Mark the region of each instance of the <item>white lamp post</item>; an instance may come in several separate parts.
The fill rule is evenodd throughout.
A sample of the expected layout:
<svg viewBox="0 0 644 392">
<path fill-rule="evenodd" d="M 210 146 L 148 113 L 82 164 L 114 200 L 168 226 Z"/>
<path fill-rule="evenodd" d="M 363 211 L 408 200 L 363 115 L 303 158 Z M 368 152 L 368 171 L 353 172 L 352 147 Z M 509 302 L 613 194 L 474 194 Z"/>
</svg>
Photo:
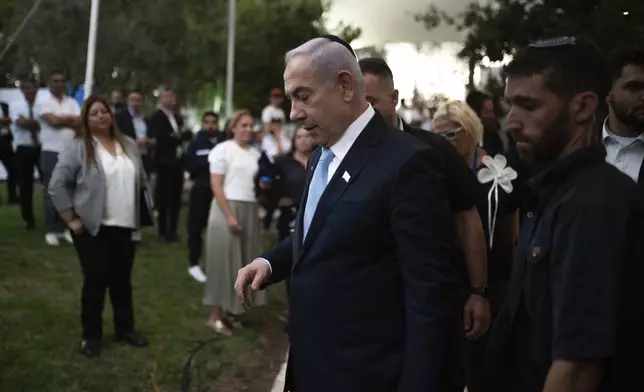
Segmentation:
<svg viewBox="0 0 644 392">
<path fill-rule="evenodd" d="M 92 0 L 91 3 L 90 19 L 88 41 L 88 45 L 86 63 L 86 68 L 84 88 L 84 98 L 86 99 L 92 94 L 94 70 L 96 48 L 97 32 L 100 0 Z"/>
<path fill-rule="evenodd" d="M 232 115 L 233 102 L 234 84 L 235 40 L 236 9 L 236 0 L 228 0 L 228 36 L 226 82 L 226 118 L 230 118 Z"/>
</svg>

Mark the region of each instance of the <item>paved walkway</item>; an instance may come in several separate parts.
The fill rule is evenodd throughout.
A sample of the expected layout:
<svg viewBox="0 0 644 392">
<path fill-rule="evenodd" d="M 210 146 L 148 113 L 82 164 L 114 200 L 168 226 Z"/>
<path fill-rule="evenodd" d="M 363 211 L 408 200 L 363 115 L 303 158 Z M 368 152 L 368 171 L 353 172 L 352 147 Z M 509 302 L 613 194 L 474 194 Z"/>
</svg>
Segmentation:
<svg viewBox="0 0 644 392">
<path fill-rule="evenodd" d="M 287 362 L 288 355 L 281 367 L 280 371 L 276 377 L 270 392 L 283 392 L 284 387 L 285 383 L 285 378 Z M 463 391 L 467 392 L 467 388 Z"/>
<path fill-rule="evenodd" d="M 284 361 L 278 374 L 275 379 L 272 387 L 270 391 L 271 392 L 283 392 L 285 381 L 287 363 L 288 353 L 287 356 Z"/>
</svg>

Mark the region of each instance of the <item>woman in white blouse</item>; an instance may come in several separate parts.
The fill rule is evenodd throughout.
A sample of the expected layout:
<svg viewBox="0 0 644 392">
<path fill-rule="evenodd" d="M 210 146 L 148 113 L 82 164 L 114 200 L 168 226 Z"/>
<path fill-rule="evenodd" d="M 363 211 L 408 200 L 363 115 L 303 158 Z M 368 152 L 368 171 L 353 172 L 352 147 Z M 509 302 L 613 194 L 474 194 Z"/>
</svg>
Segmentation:
<svg viewBox="0 0 644 392">
<path fill-rule="evenodd" d="M 119 133 L 108 105 L 102 98 L 90 97 L 85 102 L 81 116 L 82 124 L 75 137 L 60 154 L 48 188 L 54 205 L 73 234 L 74 244 L 82 267 L 83 283 L 81 304 L 83 336 L 82 351 L 88 358 L 100 355 L 102 332 L 102 315 L 106 290 L 108 289 L 113 310 L 117 340 L 136 347 L 147 346 L 147 338 L 135 332 L 132 299 L 131 274 L 135 252 L 134 237 L 142 222 L 151 223 L 151 215 L 146 200 L 140 200 L 147 194 L 145 174 L 136 143 Z"/>
<path fill-rule="evenodd" d="M 257 256 L 262 251 L 261 230 L 255 191 L 255 177 L 258 171 L 258 161 L 261 155 L 259 151 L 250 144 L 253 131 L 253 118 L 249 111 L 239 111 L 233 117 L 229 124 L 233 138 L 215 146 L 209 155 L 211 182 L 214 198 L 209 217 L 206 253 L 207 280 L 204 297 L 204 304 L 212 307 L 212 312 L 207 324 L 219 334 L 230 335 L 231 331 L 225 322 L 236 324 L 232 317 L 243 313 L 244 309 L 235 297 L 234 284 L 238 270 Z M 265 293 L 261 292 L 254 296 L 254 305 L 261 305 L 266 303 Z"/>
</svg>

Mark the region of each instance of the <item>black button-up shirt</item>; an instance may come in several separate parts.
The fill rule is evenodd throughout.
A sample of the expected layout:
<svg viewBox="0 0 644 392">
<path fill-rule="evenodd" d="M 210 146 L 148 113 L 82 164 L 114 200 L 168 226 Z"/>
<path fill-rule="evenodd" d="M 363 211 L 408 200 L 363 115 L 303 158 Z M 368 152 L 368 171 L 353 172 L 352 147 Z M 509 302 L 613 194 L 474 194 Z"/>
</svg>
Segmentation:
<svg viewBox="0 0 644 392">
<path fill-rule="evenodd" d="M 499 391 L 541 392 L 550 366 L 554 360 L 584 361 L 606 360 L 608 365 L 617 353 L 618 309 L 624 266 L 636 261 L 633 251 L 636 238 L 642 234 L 634 227 L 643 221 L 636 195 L 636 185 L 632 180 L 605 162 L 605 151 L 601 144 L 580 150 L 555 163 L 529 180 L 522 210 L 522 224 L 507 298 L 491 336 L 490 352 L 495 363 L 495 383 Z M 612 390 L 610 384 L 611 373 L 607 368 L 603 390 Z M 499 369 L 504 376 L 498 377 Z"/>
</svg>

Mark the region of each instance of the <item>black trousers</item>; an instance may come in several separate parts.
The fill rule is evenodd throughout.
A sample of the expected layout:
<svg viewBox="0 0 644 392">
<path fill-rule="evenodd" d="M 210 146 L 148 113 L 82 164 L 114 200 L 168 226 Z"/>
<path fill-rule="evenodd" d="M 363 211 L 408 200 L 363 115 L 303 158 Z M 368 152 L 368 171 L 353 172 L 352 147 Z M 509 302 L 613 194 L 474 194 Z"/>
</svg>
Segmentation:
<svg viewBox="0 0 644 392">
<path fill-rule="evenodd" d="M 181 198 L 183 190 L 183 169 L 181 164 L 159 166 L 157 169 L 157 177 L 155 189 L 155 206 L 158 212 L 158 234 L 170 240 L 176 237 L 181 204 Z"/>
<path fill-rule="evenodd" d="M 100 341 L 102 337 L 102 315 L 104 306 L 106 289 L 108 289 L 114 317 L 116 337 L 123 336 L 134 331 L 134 325 L 131 274 L 135 252 L 135 243 L 132 239 L 132 230 L 118 227 L 101 226 L 99 233 L 95 236 L 85 233 L 74 237 L 74 244 L 81 264 L 83 275 L 83 284 L 81 298 L 81 316 L 84 340 Z"/>
<path fill-rule="evenodd" d="M 0 138 L 0 161 L 6 170 L 7 176 L 7 181 L 6 179 L 8 202 L 18 202 L 17 185 L 17 174 L 15 168 L 15 154 L 11 142 L 4 136 Z"/>
<path fill-rule="evenodd" d="M 465 361 L 467 384 L 468 392 L 493 392 L 496 390 L 490 388 L 486 374 L 486 361 L 488 358 L 486 347 L 487 349 L 489 331 L 487 335 L 475 341 L 465 341 Z M 492 325 L 503 303 L 507 289 L 507 281 L 500 283 L 490 283 L 489 290 L 489 300 L 492 319 Z"/>
<path fill-rule="evenodd" d="M 141 155 L 141 159 L 145 173 L 149 177 L 153 170 L 152 158 L 151 158 L 149 154 L 143 154 L 145 155 Z"/>
<path fill-rule="evenodd" d="M 213 193 L 211 189 L 210 184 L 202 182 L 195 182 L 191 189 L 189 197 L 189 208 L 187 225 L 189 258 L 190 266 L 194 266 L 198 265 L 202 254 L 203 244 L 203 239 L 202 234 L 208 223 L 210 207 L 213 199 Z"/>
<path fill-rule="evenodd" d="M 20 204 L 21 214 L 23 221 L 29 224 L 34 224 L 35 222 L 33 207 L 34 177 L 34 168 L 38 170 L 39 177 L 42 181 L 43 176 L 40 164 L 40 157 L 41 151 L 39 146 L 18 146 L 15 153 L 16 170 L 18 177 L 18 185 L 20 196 Z"/>
</svg>

